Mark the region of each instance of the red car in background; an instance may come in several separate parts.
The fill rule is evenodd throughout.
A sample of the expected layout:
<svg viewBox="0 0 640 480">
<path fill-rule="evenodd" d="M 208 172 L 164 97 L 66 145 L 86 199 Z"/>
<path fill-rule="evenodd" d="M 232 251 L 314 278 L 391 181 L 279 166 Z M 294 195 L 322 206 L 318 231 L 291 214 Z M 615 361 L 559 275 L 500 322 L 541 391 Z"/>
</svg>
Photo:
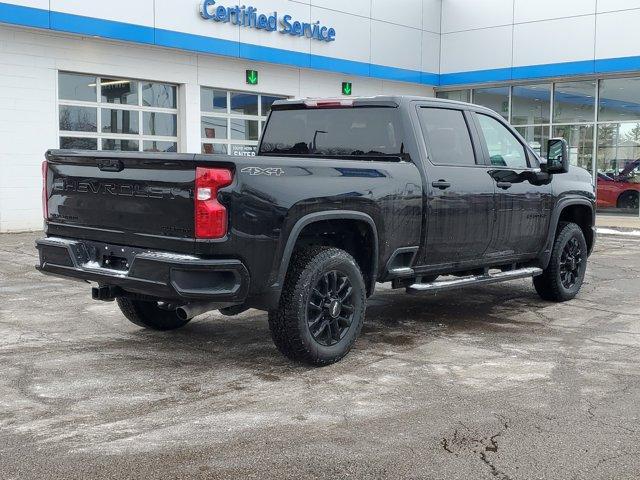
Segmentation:
<svg viewBox="0 0 640 480">
<path fill-rule="evenodd" d="M 598 173 L 597 188 L 597 208 L 618 208 L 623 209 L 638 210 L 639 206 L 640 192 L 640 176 L 634 174 L 635 169 L 640 169 L 640 159 L 628 162 L 624 169 L 618 174 L 612 173 Z"/>
</svg>

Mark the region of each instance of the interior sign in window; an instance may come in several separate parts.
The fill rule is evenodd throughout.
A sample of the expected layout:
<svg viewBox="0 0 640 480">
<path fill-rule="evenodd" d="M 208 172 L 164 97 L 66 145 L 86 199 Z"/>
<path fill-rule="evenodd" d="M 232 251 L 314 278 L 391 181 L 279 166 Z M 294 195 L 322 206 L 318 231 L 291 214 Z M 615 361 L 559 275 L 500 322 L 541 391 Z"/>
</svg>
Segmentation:
<svg viewBox="0 0 640 480">
<path fill-rule="evenodd" d="M 323 25 L 318 21 L 311 23 L 297 21 L 290 15 L 284 15 L 280 18 L 277 12 L 268 14 L 259 13 L 257 9 L 251 6 L 241 6 L 237 5 L 232 7 L 220 5 L 216 5 L 216 0 L 203 0 L 200 7 L 200 14 L 203 19 L 221 23 L 225 23 L 272 32 L 278 31 L 282 34 L 308 38 L 326 42 L 333 42 L 336 38 L 336 32 L 334 28 Z"/>
</svg>

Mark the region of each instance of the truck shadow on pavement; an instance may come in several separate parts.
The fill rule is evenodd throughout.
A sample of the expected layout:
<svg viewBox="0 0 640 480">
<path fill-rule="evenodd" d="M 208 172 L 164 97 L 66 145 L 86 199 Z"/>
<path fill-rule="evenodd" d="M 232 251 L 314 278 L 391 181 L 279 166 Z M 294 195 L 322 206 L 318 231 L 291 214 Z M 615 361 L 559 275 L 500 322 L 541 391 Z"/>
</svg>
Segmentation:
<svg viewBox="0 0 640 480">
<path fill-rule="evenodd" d="M 379 350 L 391 347 L 408 349 L 427 344 L 439 337 L 459 333 L 477 334 L 492 332 L 502 332 L 525 329 L 536 330 L 544 327 L 544 318 L 535 311 L 551 304 L 540 300 L 530 284 L 511 285 L 508 290 L 499 286 L 487 286 L 433 295 L 408 295 L 401 291 L 381 289 L 369 300 L 366 319 L 362 332 L 354 350 L 360 354 L 380 354 Z M 186 355 L 195 351 L 206 352 L 209 358 L 207 363 L 232 362 L 245 366 L 258 366 L 261 371 L 267 366 L 291 366 L 290 362 L 279 354 L 271 340 L 266 312 L 250 311 L 235 317 L 225 317 L 215 312 L 198 317 L 181 330 L 167 333 L 139 331 L 132 334 L 161 348 L 165 347 Z"/>
</svg>

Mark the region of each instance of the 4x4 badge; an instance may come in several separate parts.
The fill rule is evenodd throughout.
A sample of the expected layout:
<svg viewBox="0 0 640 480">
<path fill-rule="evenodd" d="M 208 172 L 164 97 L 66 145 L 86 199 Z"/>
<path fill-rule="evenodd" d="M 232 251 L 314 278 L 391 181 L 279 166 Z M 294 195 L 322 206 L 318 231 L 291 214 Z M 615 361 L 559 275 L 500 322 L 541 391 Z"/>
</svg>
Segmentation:
<svg viewBox="0 0 640 480">
<path fill-rule="evenodd" d="M 245 173 L 254 176 L 260 175 L 273 176 L 281 176 L 285 174 L 284 169 L 276 167 L 269 167 L 265 168 L 252 166 L 253 167 L 246 167 L 241 169 L 241 173 Z"/>
</svg>

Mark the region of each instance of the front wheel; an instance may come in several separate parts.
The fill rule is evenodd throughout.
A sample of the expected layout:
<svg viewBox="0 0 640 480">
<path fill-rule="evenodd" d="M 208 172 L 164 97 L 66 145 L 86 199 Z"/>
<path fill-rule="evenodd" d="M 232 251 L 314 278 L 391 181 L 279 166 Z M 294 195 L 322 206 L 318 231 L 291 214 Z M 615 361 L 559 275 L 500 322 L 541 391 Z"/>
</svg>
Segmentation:
<svg viewBox="0 0 640 480">
<path fill-rule="evenodd" d="M 562 221 L 559 225 L 549 264 L 542 274 L 533 278 L 534 286 L 540 297 L 546 300 L 558 302 L 566 301 L 575 297 L 581 288 L 586 271 L 588 250 L 583 232 L 577 224 Z"/>
<path fill-rule="evenodd" d="M 293 360 L 317 366 L 329 365 L 340 360 L 350 351 L 363 325 L 365 312 L 366 290 L 362 274 L 358 265 L 351 255 L 341 249 L 325 247 L 311 247 L 299 250 L 292 259 L 286 278 L 278 308 L 269 312 L 269 324 L 273 341 L 282 354 Z"/>
</svg>

